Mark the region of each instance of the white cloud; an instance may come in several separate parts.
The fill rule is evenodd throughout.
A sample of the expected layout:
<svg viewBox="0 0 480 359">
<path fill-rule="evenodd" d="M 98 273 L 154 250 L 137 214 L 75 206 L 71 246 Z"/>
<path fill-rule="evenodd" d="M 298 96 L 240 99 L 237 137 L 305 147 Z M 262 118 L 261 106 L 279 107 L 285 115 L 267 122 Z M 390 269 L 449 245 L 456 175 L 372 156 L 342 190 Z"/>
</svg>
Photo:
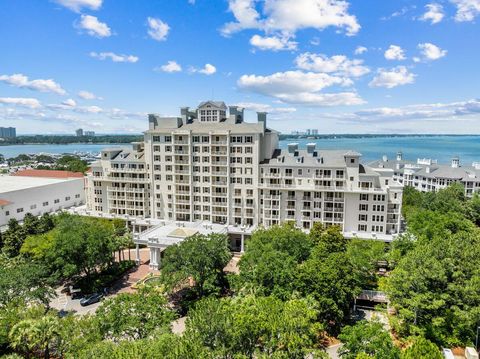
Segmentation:
<svg viewBox="0 0 480 359">
<path fill-rule="evenodd" d="M 275 107 L 268 104 L 257 103 L 249 102 L 240 102 L 235 105 L 246 109 L 249 110 L 257 112 L 267 112 L 271 114 L 279 114 L 292 113 L 296 111 L 296 108 L 290 107 Z"/>
<path fill-rule="evenodd" d="M 388 70 L 389 69 L 380 68 L 374 78 L 369 84 L 370 87 L 378 87 L 393 88 L 402 85 L 410 84 L 414 83 L 416 75 L 409 72 L 409 70 L 404 66 L 399 66 Z"/>
<path fill-rule="evenodd" d="M 90 56 L 97 59 L 102 60 L 110 59 L 114 62 L 121 62 L 136 63 L 139 59 L 137 56 L 131 55 L 116 54 L 112 52 L 103 52 L 99 53 L 95 52 L 90 52 Z"/>
<path fill-rule="evenodd" d="M 431 43 L 423 43 L 418 45 L 418 47 L 420 50 L 422 55 L 425 60 L 435 60 L 439 59 L 443 57 L 447 54 L 447 50 L 443 50 L 437 46 Z"/>
<path fill-rule="evenodd" d="M 390 45 L 390 47 L 385 51 L 384 56 L 387 60 L 404 60 L 406 59 L 404 51 L 400 46 L 394 45 Z"/>
<path fill-rule="evenodd" d="M 76 12 L 80 12 L 83 8 L 87 8 L 91 10 L 97 10 L 101 7 L 103 0 L 55 0 L 55 2 Z"/>
<path fill-rule="evenodd" d="M 427 11 L 420 17 L 420 20 L 425 21 L 430 21 L 432 25 L 438 23 L 442 21 L 445 15 L 443 10 L 443 6 L 437 3 L 430 3 L 432 4 L 427 4 L 425 7 Z"/>
<path fill-rule="evenodd" d="M 79 91 L 77 95 L 81 98 L 85 100 L 88 100 L 101 99 L 94 94 L 88 91 L 87 91 L 81 90 L 83 91 Z"/>
<path fill-rule="evenodd" d="M 297 42 L 291 41 L 289 37 L 267 36 L 263 37 L 257 34 L 250 39 L 250 44 L 255 47 L 261 50 L 270 50 L 274 51 L 289 50 L 295 50 L 297 47 Z"/>
<path fill-rule="evenodd" d="M 363 110 L 348 114 L 346 113 L 341 115 L 346 121 L 367 121 L 371 122 L 394 121 L 421 120 L 450 120 L 464 116 L 478 115 L 480 112 L 480 99 L 473 99 L 471 100 L 448 103 L 417 104 L 399 107 L 384 107 L 368 109 Z"/>
<path fill-rule="evenodd" d="M 369 50 L 365 47 L 363 46 L 359 46 L 355 49 L 354 54 L 356 55 L 360 55 L 368 51 Z"/>
<path fill-rule="evenodd" d="M 325 88 L 336 85 L 343 86 L 348 86 L 352 85 L 352 81 L 347 78 L 330 75 L 326 73 L 320 73 L 296 71 L 288 71 L 286 72 L 278 72 L 268 76 L 246 75 L 241 76 L 237 83 L 240 88 L 249 91 L 276 98 L 283 102 L 290 103 L 304 104 L 314 106 L 354 105 L 364 103 L 364 101 L 354 92 L 329 93 L 329 94 L 319 92 Z"/>
<path fill-rule="evenodd" d="M 229 0 L 229 9 L 233 14 L 237 21 L 226 23 L 222 29 L 222 33 L 227 36 L 239 31 L 246 29 L 256 29 L 263 30 L 267 33 L 278 32 L 285 34 L 294 35 L 296 31 L 307 28 L 313 28 L 318 30 L 322 30 L 328 27 L 335 27 L 345 29 L 347 35 L 354 35 L 360 30 L 360 26 L 357 21 L 356 17 L 348 13 L 349 2 L 345 1 L 325 0 L 266 0 L 263 4 L 262 15 L 257 11 L 256 6 L 257 1 L 253 0 Z"/>
<path fill-rule="evenodd" d="M 68 99 L 64 101 L 63 100 L 62 104 L 69 107 L 76 107 L 77 104 L 76 103 L 73 99 Z"/>
<path fill-rule="evenodd" d="M 154 69 L 156 71 L 161 71 L 169 73 L 177 72 L 181 72 L 182 71 L 182 67 L 175 61 L 168 61 L 167 63 L 161 66 Z"/>
<path fill-rule="evenodd" d="M 198 69 L 194 68 L 195 67 L 190 68 L 190 72 L 195 73 L 199 73 L 207 75 L 213 75 L 217 70 L 215 66 L 211 64 L 207 63 L 202 69 Z"/>
<path fill-rule="evenodd" d="M 351 60 L 343 55 L 336 55 L 331 57 L 321 54 L 307 53 L 299 54 L 295 60 L 296 66 L 301 69 L 311 71 L 318 72 L 333 73 L 349 77 L 360 77 L 370 72 L 369 68 L 363 65 L 363 60 L 355 59 Z"/>
<path fill-rule="evenodd" d="M 37 108 L 41 107 L 40 103 L 37 99 L 33 98 L 17 98 L 5 97 L 1 98 L 0 96 L 0 103 L 4 104 L 13 105 L 30 108 L 34 109 Z"/>
<path fill-rule="evenodd" d="M 165 41 L 169 32 L 170 28 L 168 24 L 157 18 L 148 17 L 147 19 L 148 27 L 149 27 L 148 31 L 148 35 L 153 39 L 159 41 Z"/>
<path fill-rule="evenodd" d="M 76 25 L 77 28 L 81 30 L 85 30 L 89 35 L 100 38 L 107 37 L 111 36 L 112 32 L 108 25 L 99 21 L 97 17 L 89 15 L 81 15 L 80 21 Z"/>
<path fill-rule="evenodd" d="M 480 13 L 480 0 L 449 0 L 457 6 L 457 11 L 455 16 L 455 20 L 459 22 L 466 22 L 473 21 Z"/>
<path fill-rule="evenodd" d="M 61 86 L 52 79 L 41 79 L 31 80 L 26 76 L 22 74 L 15 74 L 11 75 L 0 75 L 0 81 L 19 88 L 29 88 L 27 89 L 43 92 L 51 92 L 59 94 L 63 96 L 66 92 Z"/>
</svg>

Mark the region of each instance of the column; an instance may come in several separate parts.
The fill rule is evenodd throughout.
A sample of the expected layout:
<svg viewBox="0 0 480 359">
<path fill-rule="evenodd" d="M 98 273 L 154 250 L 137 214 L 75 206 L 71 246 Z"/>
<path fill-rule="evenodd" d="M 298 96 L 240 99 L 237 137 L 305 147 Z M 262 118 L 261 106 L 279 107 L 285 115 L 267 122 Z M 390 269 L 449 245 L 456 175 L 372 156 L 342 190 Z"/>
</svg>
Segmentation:
<svg viewBox="0 0 480 359">
<path fill-rule="evenodd" d="M 157 252 L 156 256 L 157 262 L 157 268 L 155 269 L 159 269 L 161 264 L 161 248 L 157 248 L 156 250 Z"/>
<path fill-rule="evenodd" d="M 140 263 L 140 257 L 139 244 L 136 244 L 136 250 L 135 254 L 136 252 L 135 260 L 137 265 L 141 264 Z"/>
<path fill-rule="evenodd" d="M 241 243 L 240 252 L 243 253 L 244 251 L 244 238 L 245 236 L 242 232 L 241 237 Z"/>
</svg>

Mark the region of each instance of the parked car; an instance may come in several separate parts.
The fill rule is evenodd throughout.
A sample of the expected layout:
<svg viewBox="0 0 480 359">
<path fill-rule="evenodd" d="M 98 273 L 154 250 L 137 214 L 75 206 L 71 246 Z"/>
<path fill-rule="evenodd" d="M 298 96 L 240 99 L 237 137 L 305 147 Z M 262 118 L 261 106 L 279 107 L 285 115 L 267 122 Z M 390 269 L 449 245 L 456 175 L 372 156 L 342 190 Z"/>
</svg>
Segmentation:
<svg viewBox="0 0 480 359">
<path fill-rule="evenodd" d="M 99 293 L 94 293 L 81 299 L 80 301 L 80 305 L 83 306 L 87 306 L 98 302 L 102 300 L 104 296 L 104 293 L 98 292 Z"/>
</svg>

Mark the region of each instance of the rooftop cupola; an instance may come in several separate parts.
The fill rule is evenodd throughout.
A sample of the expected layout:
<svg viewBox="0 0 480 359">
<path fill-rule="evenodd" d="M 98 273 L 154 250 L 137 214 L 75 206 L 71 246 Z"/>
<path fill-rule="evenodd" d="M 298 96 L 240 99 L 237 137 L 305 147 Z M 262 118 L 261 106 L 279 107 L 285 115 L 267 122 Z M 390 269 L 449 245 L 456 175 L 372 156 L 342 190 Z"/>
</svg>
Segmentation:
<svg viewBox="0 0 480 359">
<path fill-rule="evenodd" d="M 403 159 L 403 153 L 400 151 L 398 151 L 396 155 L 396 160 L 398 161 L 402 161 Z"/>
<path fill-rule="evenodd" d="M 451 165 L 452 168 L 458 168 L 460 165 L 460 160 L 458 156 L 454 156 L 456 157 L 452 158 Z"/>
</svg>

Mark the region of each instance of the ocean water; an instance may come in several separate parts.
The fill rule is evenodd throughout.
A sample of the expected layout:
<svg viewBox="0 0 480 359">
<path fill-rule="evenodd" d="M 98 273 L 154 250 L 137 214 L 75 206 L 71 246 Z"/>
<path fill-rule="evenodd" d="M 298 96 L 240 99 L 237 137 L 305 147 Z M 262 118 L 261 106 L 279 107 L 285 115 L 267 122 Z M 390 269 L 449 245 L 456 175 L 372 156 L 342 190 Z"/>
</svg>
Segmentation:
<svg viewBox="0 0 480 359">
<path fill-rule="evenodd" d="M 459 156 L 462 164 L 469 165 L 473 162 L 480 162 L 480 136 L 407 136 L 403 137 L 386 137 L 364 138 L 341 138 L 310 140 L 306 139 L 296 140 L 286 140 L 280 141 L 280 148 L 286 148 L 288 143 L 295 142 L 299 144 L 299 148 L 306 148 L 307 143 L 316 143 L 318 149 L 348 149 L 355 150 L 361 153 L 363 162 L 368 162 L 379 159 L 384 155 L 391 159 L 394 159 L 398 151 L 402 151 L 404 159 L 415 161 L 419 158 L 429 158 L 438 160 L 439 163 L 449 163 L 454 156 Z"/>
<path fill-rule="evenodd" d="M 389 137 L 385 136 L 372 138 L 339 138 L 310 140 L 306 139 L 294 140 L 280 140 L 280 148 L 286 148 L 288 143 L 297 142 L 300 148 L 306 148 L 306 143 L 315 142 L 318 149 L 338 149 L 355 150 L 361 153 L 363 163 L 379 159 L 384 155 L 393 159 L 398 151 L 402 151 L 405 159 L 414 161 L 418 158 L 429 158 L 436 159 L 441 163 L 448 163 L 455 156 L 459 156 L 462 163 L 468 165 L 474 162 L 480 162 L 480 136 L 417 136 Z M 59 154 L 63 153 L 86 152 L 98 153 L 102 148 L 118 146 L 128 146 L 128 144 L 70 144 L 64 145 L 42 144 L 22 145 L 0 146 L 0 153 L 9 158 L 22 154 L 43 153 L 54 153 Z"/>
</svg>

